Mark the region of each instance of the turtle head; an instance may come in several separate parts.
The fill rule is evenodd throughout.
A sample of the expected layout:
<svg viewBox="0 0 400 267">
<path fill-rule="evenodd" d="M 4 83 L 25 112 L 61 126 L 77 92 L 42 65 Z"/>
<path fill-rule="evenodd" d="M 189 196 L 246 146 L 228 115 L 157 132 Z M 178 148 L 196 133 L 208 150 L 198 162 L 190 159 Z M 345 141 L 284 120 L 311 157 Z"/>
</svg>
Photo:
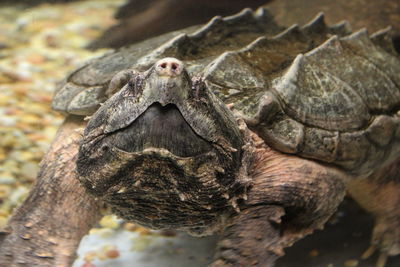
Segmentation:
<svg viewBox="0 0 400 267">
<path fill-rule="evenodd" d="M 77 162 L 77 171 L 80 180 L 90 193 L 102 197 L 121 216 L 154 228 L 171 227 L 177 228 L 177 224 L 181 225 L 193 225 L 193 219 L 188 219 L 196 212 L 203 213 L 211 209 L 216 212 L 232 204 L 232 199 L 236 199 L 244 191 L 245 185 L 242 168 L 244 156 L 243 147 L 245 143 L 241 132 L 233 115 L 215 95 L 209 91 L 202 78 L 190 78 L 182 62 L 174 58 L 165 58 L 160 60 L 145 73 L 133 72 L 126 85 L 102 105 L 89 121 L 81 144 Z M 170 215 L 172 207 L 184 207 L 182 213 L 177 212 L 177 219 L 167 223 L 162 218 Z M 147 214 L 151 214 L 157 219 L 149 219 Z M 139 212 L 144 206 L 147 212 Z M 187 215 L 188 221 L 183 220 Z"/>
</svg>

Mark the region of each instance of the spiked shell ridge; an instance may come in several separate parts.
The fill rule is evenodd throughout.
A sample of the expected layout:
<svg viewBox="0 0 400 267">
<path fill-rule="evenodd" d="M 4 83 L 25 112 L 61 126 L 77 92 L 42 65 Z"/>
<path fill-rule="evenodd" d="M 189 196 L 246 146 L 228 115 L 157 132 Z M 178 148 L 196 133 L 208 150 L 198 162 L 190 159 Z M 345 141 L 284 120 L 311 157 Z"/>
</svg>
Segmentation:
<svg viewBox="0 0 400 267">
<path fill-rule="evenodd" d="M 364 29 L 351 34 L 348 24 L 344 22 L 330 27 L 325 25 L 322 13 L 302 28 L 297 25 L 284 29 L 276 24 L 266 9 L 260 9 L 254 12 L 247 8 L 239 14 L 226 18 L 216 17 L 203 27 L 196 26 L 170 33 L 121 49 L 90 62 L 70 75 L 54 96 L 53 108 L 64 113 L 80 115 L 91 115 L 109 96 L 106 91 L 111 78 L 123 69 L 146 70 L 158 60 L 165 57 L 174 57 L 182 60 L 191 76 L 202 76 L 208 86 L 225 104 L 229 104 L 234 112 L 244 118 L 250 128 L 254 130 L 271 146 L 280 151 L 333 164 L 354 173 L 367 173 L 383 162 L 394 158 L 400 151 L 400 70 L 399 55 L 389 41 L 390 29 L 386 29 L 369 36 Z"/>
</svg>

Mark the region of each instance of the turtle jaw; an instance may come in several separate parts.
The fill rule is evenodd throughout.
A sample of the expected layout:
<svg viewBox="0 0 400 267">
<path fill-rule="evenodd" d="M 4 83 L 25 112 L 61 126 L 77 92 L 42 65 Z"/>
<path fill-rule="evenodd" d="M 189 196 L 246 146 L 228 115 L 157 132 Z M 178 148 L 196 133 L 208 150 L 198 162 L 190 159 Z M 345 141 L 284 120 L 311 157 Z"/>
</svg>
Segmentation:
<svg viewBox="0 0 400 267">
<path fill-rule="evenodd" d="M 212 144 L 195 133 L 191 126 L 185 119 L 175 105 L 171 104 L 163 105 L 157 101 L 151 105 L 134 121 L 127 127 L 120 130 L 109 136 L 107 143 L 117 148 L 126 152 L 135 152 L 139 153 L 144 150 L 151 148 L 155 151 L 159 149 L 167 150 L 172 154 L 178 157 L 194 157 L 208 152 L 214 150 Z"/>
<path fill-rule="evenodd" d="M 116 164 L 109 150 L 114 148 L 124 152 L 137 154 L 148 148 L 168 150 L 172 155 L 182 158 L 190 158 L 209 153 L 217 155 L 211 162 L 227 173 L 224 183 L 233 182 L 237 173 L 241 166 L 242 148 L 244 144 L 243 137 L 231 112 L 207 89 L 206 85 L 202 79 L 191 79 L 187 73 L 182 62 L 173 58 L 165 58 L 158 61 L 154 66 L 144 73 L 135 72 L 129 83 L 102 105 L 100 109 L 93 115 L 84 132 L 84 137 L 81 144 L 77 163 L 79 176 L 92 180 L 115 180 L 114 174 L 118 173 L 118 168 L 125 168 L 120 164 Z M 102 169 L 107 166 L 103 175 Z"/>
<path fill-rule="evenodd" d="M 79 151 L 77 162 L 78 178 L 89 193 L 101 198 L 113 207 L 114 211 L 124 218 L 154 228 L 173 228 L 193 231 L 201 233 L 216 223 L 221 214 L 236 206 L 236 199 L 242 197 L 249 183 L 246 170 L 249 163 L 244 137 L 232 113 L 209 91 L 201 78 L 191 79 L 178 60 L 167 58 L 158 62 L 147 72 L 135 74 L 127 85 L 114 95 L 94 114 L 86 127 Z"/>
<path fill-rule="evenodd" d="M 173 58 L 163 58 L 155 63 L 153 67 L 145 73 L 145 81 L 142 86 L 142 91 L 141 102 L 137 105 L 142 107 L 143 112 L 137 112 L 133 121 L 126 127 L 120 129 L 109 137 L 111 145 L 126 152 L 140 152 L 148 148 L 152 148 L 155 152 L 158 148 L 167 150 L 172 154 L 178 157 L 193 157 L 213 150 L 212 142 L 206 140 L 196 133 L 188 121 L 182 114 L 179 108 L 188 109 L 185 104 L 191 96 L 192 82 L 184 67 L 183 61 Z"/>
</svg>

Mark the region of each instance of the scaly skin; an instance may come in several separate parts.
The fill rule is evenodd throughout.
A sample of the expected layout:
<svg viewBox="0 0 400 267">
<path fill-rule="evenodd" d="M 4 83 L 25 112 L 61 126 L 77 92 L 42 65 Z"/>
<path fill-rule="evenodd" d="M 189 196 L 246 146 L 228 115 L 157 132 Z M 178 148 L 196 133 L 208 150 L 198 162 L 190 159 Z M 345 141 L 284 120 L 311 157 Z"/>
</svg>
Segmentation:
<svg viewBox="0 0 400 267">
<path fill-rule="evenodd" d="M 380 250 L 380 256 L 377 263 L 377 267 L 383 267 L 388 256 L 392 256 L 400 254 L 400 177 L 399 159 L 389 165 L 376 171 L 366 178 L 353 180 L 348 184 L 348 190 L 351 196 L 367 211 L 373 215 L 375 219 L 375 223 L 371 239 L 371 247 L 361 257 L 365 259 L 372 255 L 376 250 Z"/>
<path fill-rule="evenodd" d="M 121 217 L 156 228 L 182 229 L 197 234 L 207 234 L 217 230 L 222 232 L 213 266 L 273 266 L 277 258 L 283 255 L 283 249 L 316 229 L 321 228 L 337 208 L 345 193 L 345 182 L 349 181 L 350 192 L 366 209 L 374 214 L 377 220 L 373 239 L 374 243 L 383 253 L 377 265 L 383 267 L 387 255 L 399 254 L 399 177 L 398 160 L 362 180 L 356 180 L 337 168 L 293 155 L 284 154 L 271 148 L 258 136 L 236 121 L 233 115 L 209 90 L 202 79 L 190 79 L 182 62 L 174 58 L 164 58 L 156 63 L 148 72 L 134 76 L 124 88 L 116 94 L 94 114 L 82 137 L 84 122 L 81 117 L 70 117 L 61 128 L 42 164 L 38 179 L 28 198 L 12 217 L 0 241 L 0 266 L 68 266 L 73 262 L 75 251 L 81 238 L 99 218 L 100 201 L 90 197 L 90 193 L 108 202 Z M 86 192 L 78 180 L 86 187 Z"/>
<path fill-rule="evenodd" d="M 283 249 L 293 244 L 294 242 L 317 229 L 321 228 L 334 212 L 344 197 L 345 191 L 344 180 L 347 176 L 336 169 L 321 165 L 313 161 L 277 152 L 266 145 L 256 134 L 252 134 L 253 139 L 256 144 L 255 159 L 251 173 L 253 181 L 252 187 L 248 193 L 248 198 L 243 205 L 239 214 L 233 216 L 225 229 L 219 242 L 215 262 L 210 266 L 274 266 L 275 260 L 284 254 Z"/>
<path fill-rule="evenodd" d="M 50 149 L 42 160 L 37 180 L 29 196 L 15 212 L 4 231 L 0 233 L 0 267 L 27 266 L 70 266 L 75 258 L 75 252 L 81 239 L 100 218 L 100 209 L 101 203 L 86 193 L 75 177 L 75 159 L 77 152 L 82 130 L 86 123 L 80 117 L 69 117 L 60 128 L 55 139 L 52 144 Z"/>
</svg>

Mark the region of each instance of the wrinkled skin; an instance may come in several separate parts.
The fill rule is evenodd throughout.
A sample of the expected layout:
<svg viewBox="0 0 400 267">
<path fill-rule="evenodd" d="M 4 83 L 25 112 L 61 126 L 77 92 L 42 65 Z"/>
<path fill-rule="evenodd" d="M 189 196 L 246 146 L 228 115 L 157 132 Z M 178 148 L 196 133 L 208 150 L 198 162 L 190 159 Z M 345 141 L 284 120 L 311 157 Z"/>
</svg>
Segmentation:
<svg viewBox="0 0 400 267">
<path fill-rule="evenodd" d="M 250 154 L 244 147 L 245 141 L 233 117 L 223 104 L 209 91 L 200 79 L 191 80 L 183 67 L 183 63 L 175 59 L 167 58 L 156 63 L 154 67 L 144 73 L 134 73 L 125 87 L 104 104 L 92 117 L 86 129 L 80 149 L 77 165 L 80 180 L 90 193 L 103 198 L 107 203 L 111 205 L 116 213 L 125 219 L 132 220 L 153 228 L 173 228 L 200 234 L 212 225 L 216 225 L 224 212 L 229 212 L 229 207 L 236 208 L 238 199 L 242 198 L 248 186 L 247 168 Z"/>
<path fill-rule="evenodd" d="M 14 213 L 7 226 L 0 234 L 0 267 L 17 266 L 71 266 L 75 257 L 75 252 L 80 240 L 101 217 L 100 210 L 102 203 L 86 193 L 84 189 L 79 183 L 76 177 L 75 166 L 79 143 L 86 122 L 76 116 L 69 116 L 58 131 L 54 141 L 41 163 L 37 180 L 33 187 L 29 196 L 24 202 Z"/>
<path fill-rule="evenodd" d="M 91 119 L 86 129 L 79 153 L 77 168 L 80 180 L 88 192 L 100 198 L 110 205 L 117 214 L 123 218 L 156 229 L 170 228 L 184 230 L 197 235 L 220 233 L 221 237 L 213 266 L 272 266 L 275 260 L 283 254 L 283 248 L 322 225 L 331 215 L 344 196 L 343 174 L 333 169 L 322 167 L 316 163 L 273 151 L 255 134 L 247 130 L 243 122 L 236 123 L 232 113 L 223 106 L 200 79 L 190 78 L 184 69 L 182 62 L 172 58 L 166 58 L 159 61 L 146 73 L 126 71 L 116 76 L 111 82 L 111 87 L 127 84 L 98 110 Z M 293 172 L 299 175 L 293 178 Z"/>
<path fill-rule="evenodd" d="M 220 237 L 212 266 L 273 266 L 276 259 L 283 255 L 283 249 L 304 236 L 322 227 L 336 209 L 345 194 L 345 183 L 356 180 L 337 168 L 276 151 L 267 145 L 256 133 L 249 130 L 241 119 L 237 119 L 209 90 L 200 78 L 189 77 L 182 62 L 173 58 L 164 58 L 143 74 L 130 70 L 118 75 L 111 81 L 109 91 L 116 92 L 92 117 L 82 135 L 85 122 L 78 117 L 68 119 L 59 132 L 41 167 L 39 178 L 30 196 L 11 220 L 0 242 L 0 266 L 38 265 L 43 266 L 69 266 L 73 260 L 75 251 L 80 239 L 99 218 L 99 209 L 102 201 L 110 205 L 117 214 L 126 219 L 154 228 L 168 228 L 181 229 L 197 235 L 219 233 Z M 397 225 L 397 218 L 387 221 L 387 212 L 377 205 L 373 212 L 381 217 L 375 232 L 375 246 L 385 251 L 381 265 L 387 255 L 396 254 L 398 242 L 388 231 Z M 397 166 L 395 162 L 389 167 L 371 175 L 384 176 L 389 170 L 388 185 L 395 193 Z M 391 213 L 398 202 L 393 196 L 387 208 Z M 365 199 L 358 190 L 350 190 L 356 198 Z M 365 188 L 380 191 L 372 185 L 365 183 Z M 45 198 L 42 192 L 51 192 Z M 27 208 L 37 211 L 28 213 Z M 363 188 L 356 185 L 349 188 Z"/>
</svg>

